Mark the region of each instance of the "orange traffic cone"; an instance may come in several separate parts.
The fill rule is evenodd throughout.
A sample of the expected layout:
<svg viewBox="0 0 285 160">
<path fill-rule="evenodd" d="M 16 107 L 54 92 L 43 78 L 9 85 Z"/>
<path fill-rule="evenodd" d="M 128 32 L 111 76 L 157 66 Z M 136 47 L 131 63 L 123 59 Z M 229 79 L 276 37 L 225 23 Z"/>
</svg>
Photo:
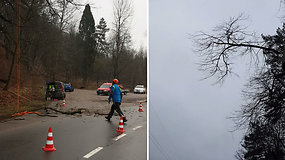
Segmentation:
<svg viewBox="0 0 285 160">
<path fill-rule="evenodd" d="M 142 112 L 143 112 L 142 106 L 142 102 L 140 102 L 139 110 L 137 111 Z"/>
<path fill-rule="evenodd" d="M 41 148 L 45 151 L 56 151 L 56 148 L 54 148 L 53 143 L 53 138 L 52 129 L 50 126 L 49 129 L 46 143 L 45 147 L 43 147 Z"/>
<path fill-rule="evenodd" d="M 123 119 L 122 115 L 119 122 L 119 126 L 117 130 L 115 130 L 119 133 L 124 133 L 125 132 L 123 128 Z"/>
<path fill-rule="evenodd" d="M 65 104 L 65 99 L 63 99 L 62 103 L 62 107 L 63 107 L 67 106 Z"/>
</svg>

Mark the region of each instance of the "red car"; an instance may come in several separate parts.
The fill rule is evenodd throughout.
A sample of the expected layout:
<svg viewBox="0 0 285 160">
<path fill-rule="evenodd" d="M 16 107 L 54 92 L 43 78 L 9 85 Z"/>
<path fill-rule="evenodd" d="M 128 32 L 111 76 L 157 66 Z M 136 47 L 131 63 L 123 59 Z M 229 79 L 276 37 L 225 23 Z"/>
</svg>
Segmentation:
<svg viewBox="0 0 285 160">
<path fill-rule="evenodd" d="M 97 95 L 101 95 L 99 94 L 104 95 L 109 95 L 110 93 L 110 88 L 112 85 L 112 83 L 103 83 L 97 90 Z"/>
</svg>

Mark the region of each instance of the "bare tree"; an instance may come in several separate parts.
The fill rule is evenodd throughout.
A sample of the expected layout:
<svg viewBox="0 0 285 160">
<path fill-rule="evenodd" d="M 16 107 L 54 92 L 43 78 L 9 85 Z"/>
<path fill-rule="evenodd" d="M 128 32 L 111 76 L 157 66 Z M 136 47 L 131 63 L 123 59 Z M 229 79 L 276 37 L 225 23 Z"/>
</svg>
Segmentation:
<svg viewBox="0 0 285 160">
<path fill-rule="evenodd" d="M 222 82 L 226 76 L 232 73 L 232 68 L 233 62 L 236 57 L 251 56 L 255 61 L 255 65 L 259 63 L 259 56 L 262 56 L 264 62 L 264 66 L 256 68 L 256 74 L 252 76 L 249 84 L 244 92 L 244 96 L 248 99 L 235 117 L 237 127 L 241 127 L 246 126 L 248 129 L 247 134 L 244 138 L 244 144 L 241 145 L 245 150 L 237 154 L 237 159 L 251 159 L 260 156 L 266 159 L 284 158 L 285 152 L 285 135 L 279 133 L 284 133 L 285 101 L 285 46 L 285 23 L 282 28 L 277 28 L 276 35 L 270 36 L 261 35 L 261 38 L 257 39 L 255 34 L 246 31 L 247 28 L 240 24 L 243 21 L 247 19 L 242 15 L 235 18 L 232 18 L 227 22 L 215 28 L 212 34 L 200 32 L 193 36 L 198 47 L 197 50 L 202 57 L 201 70 L 209 73 L 208 77 L 217 76 L 218 82 Z M 270 126 L 266 128 L 262 127 L 256 128 L 257 125 L 252 124 L 262 124 L 264 126 Z M 258 128 L 265 128 L 259 132 Z M 258 135 L 264 135 L 261 139 Z M 263 147 L 265 143 L 267 146 Z"/>
<path fill-rule="evenodd" d="M 78 80 L 82 78 L 82 64 L 84 60 L 84 56 L 83 52 L 86 47 L 82 45 L 83 43 L 79 36 L 78 32 L 74 29 L 75 25 L 71 20 L 74 11 L 78 8 L 82 6 L 79 0 L 22 0 L 21 11 L 21 68 L 24 74 L 21 75 L 21 82 L 23 86 L 28 84 L 27 81 L 33 79 L 30 77 L 35 77 L 34 82 L 37 78 L 47 80 Z M 95 64 L 90 62 L 90 80 L 105 81 L 111 78 L 121 76 L 122 81 L 127 84 L 132 83 L 146 83 L 146 57 L 136 55 L 138 52 L 131 46 L 130 23 L 133 12 L 132 5 L 128 0 L 114 0 L 114 19 L 111 39 L 105 39 L 105 34 L 109 31 L 109 27 L 102 17 L 95 31 L 92 36 L 99 45 L 92 47 L 99 53 Z M 7 63 L 2 65 L 9 65 L 7 71 L 3 72 L 6 75 L 1 75 L 0 83 L 5 84 L 4 89 L 9 89 L 8 87 L 13 85 L 13 79 L 15 76 L 15 64 L 17 44 L 16 28 L 17 26 L 16 20 L 17 18 L 16 1 L 4 0 L 0 2 L 0 45 L 5 51 Z"/>
<path fill-rule="evenodd" d="M 133 11 L 132 3 L 128 0 L 115 0 L 113 10 L 114 8 L 114 20 L 113 24 L 114 26 L 111 45 L 112 45 L 111 53 L 113 66 L 113 76 L 118 78 L 120 71 L 120 67 L 119 62 L 120 58 L 122 55 L 126 50 L 131 41 L 129 24 L 130 22 L 130 18 L 132 17 Z"/>
<path fill-rule="evenodd" d="M 272 51 L 278 54 L 281 54 L 273 48 L 266 47 L 264 41 L 256 37 L 255 33 L 251 33 L 247 31 L 247 27 L 239 24 L 247 19 L 242 13 L 237 17 L 231 17 L 229 21 L 222 24 L 218 26 L 213 29 L 213 34 L 207 33 L 201 31 L 191 36 L 198 47 L 196 51 L 203 59 L 200 65 L 200 69 L 209 73 L 206 78 L 216 76 L 218 81 L 219 82 L 223 81 L 228 74 L 233 73 L 232 67 L 234 57 L 241 56 L 245 56 L 250 55 L 256 63 L 259 59 L 258 56 L 263 56 L 261 50 L 265 50 Z"/>
<path fill-rule="evenodd" d="M 53 8 L 55 8 L 57 12 L 58 24 L 59 29 L 63 31 L 67 32 L 71 25 L 72 19 L 74 15 L 74 12 L 78 10 L 83 5 L 74 2 L 73 0 L 57 0 L 55 4 L 54 3 L 55 7 Z"/>
<path fill-rule="evenodd" d="M 3 79 L 0 81 L 6 83 L 3 89 L 4 90 L 8 90 L 15 62 L 16 53 L 17 45 L 17 37 L 16 33 L 17 23 L 17 17 L 19 13 L 17 13 L 17 10 L 16 1 L 12 1 L 4 0 L 0 2 L 0 35 L 1 39 L 3 42 L 2 46 L 5 50 L 6 56 L 8 60 L 8 57 L 12 56 L 10 67 L 8 74 L 7 79 Z M 24 17 L 23 15 L 19 15 L 21 19 L 21 23 L 20 25 L 22 28 L 22 24 L 23 24 L 29 19 L 29 15 L 25 13 Z M 27 10 L 29 4 L 24 1 L 22 6 L 20 7 L 26 10 Z"/>
</svg>

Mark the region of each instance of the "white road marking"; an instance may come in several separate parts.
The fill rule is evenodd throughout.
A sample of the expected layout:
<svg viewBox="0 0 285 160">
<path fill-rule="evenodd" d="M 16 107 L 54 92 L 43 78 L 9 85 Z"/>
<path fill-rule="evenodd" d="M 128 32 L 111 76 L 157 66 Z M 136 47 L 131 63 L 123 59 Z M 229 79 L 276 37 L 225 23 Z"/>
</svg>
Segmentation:
<svg viewBox="0 0 285 160">
<path fill-rule="evenodd" d="M 116 141 L 125 136 L 126 136 L 126 134 L 122 134 L 113 139 L 114 140 Z"/>
<path fill-rule="evenodd" d="M 91 151 L 87 154 L 83 157 L 87 159 L 89 158 L 104 148 L 102 147 L 97 147 L 97 148 Z M 124 134 L 122 134 L 118 136 L 113 139 L 114 140 L 116 141 L 125 136 L 127 135 L 123 133 Z M 132 129 L 135 130 L 136 130 L 142 127 L 143 126 L 138 126 L 134 128 Z"/>
<path fill-rule="evenodd" d="M 143 126 L 138 126 L 134 128 L 132 129 L 135 130 L 136 130 L 142 127 Z"/>
<path fill-rule="evenodd" d="M 84 158 L 89 158 L 104 148 L 102 147 L 97 147 L 97 148 L 93 150 L 84 156 Z"/>
</svg>

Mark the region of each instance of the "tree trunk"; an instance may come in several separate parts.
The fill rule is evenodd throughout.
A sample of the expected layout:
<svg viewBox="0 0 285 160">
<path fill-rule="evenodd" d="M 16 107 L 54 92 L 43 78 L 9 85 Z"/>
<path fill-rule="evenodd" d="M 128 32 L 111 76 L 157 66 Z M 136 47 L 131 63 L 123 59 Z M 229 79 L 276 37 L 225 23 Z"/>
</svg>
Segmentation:
<svg viewBox="0 0 285 160">
<path fill-rule="evenodd" d="M 9 84 L 11 79 L 11 77 L 13 70 L 15 59 L 16 55 L 15 51 L 12 58 L 12 62 L 11 63 L 9 72 L 6 84 L 4 88 L 2 89 L 5 90 L 6 90 L 7 92 Z"/>
</svg>

